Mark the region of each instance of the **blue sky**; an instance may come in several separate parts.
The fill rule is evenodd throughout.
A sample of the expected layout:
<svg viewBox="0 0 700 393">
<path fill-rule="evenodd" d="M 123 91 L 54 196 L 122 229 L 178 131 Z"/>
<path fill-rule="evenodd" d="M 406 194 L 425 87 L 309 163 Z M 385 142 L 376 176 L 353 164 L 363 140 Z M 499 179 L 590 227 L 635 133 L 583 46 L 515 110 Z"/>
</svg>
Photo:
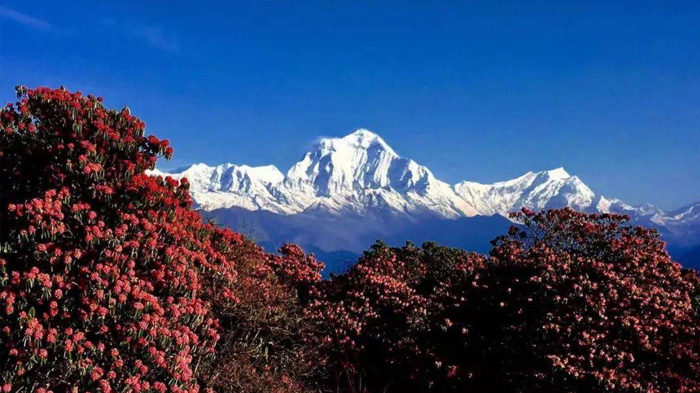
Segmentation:
<svg viewBox="0 0 700 393">
<path fill-rule="evenodd" d="M 341 136 L 363 126 L 380 134 L 397 152 L 431 168 L 438 177 L 453 183 L 464 179 L 486 182 L 508 179 L 528 171 L 563 167 L 582 178 L 595 191 L 635 203 L 651 202 L 669 210 L 700 199 L 700 2 L 694 1 L 419 1 L 295 1 L 122 1 L 118 2 L 3 0 L 0 7 L 0 100 L 11 101 L 14 84 L 60 86 L 104 96 L 109 107 L 125 106 L 146 121 L 149 132 L 171 140 L 176 148 L 175 160 L 162 167 L 182 166 L 194 162 L 221 163 L 274 164 L 284 171 L 320 136 Z"/>
</svg>

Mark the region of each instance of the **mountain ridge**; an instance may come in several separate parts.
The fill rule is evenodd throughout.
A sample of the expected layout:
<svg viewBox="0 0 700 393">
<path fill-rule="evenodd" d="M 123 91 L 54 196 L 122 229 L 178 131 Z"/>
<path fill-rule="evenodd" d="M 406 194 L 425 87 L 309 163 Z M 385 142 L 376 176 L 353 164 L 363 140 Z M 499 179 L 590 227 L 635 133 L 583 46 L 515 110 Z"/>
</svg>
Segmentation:
<svg viewBox="0 0 700 393">
<path fill-rule="evenodd" d="M 570 174 L 562 167 L 539 172 L 528 172 L 513 179 L 487 184 L 465 180 L 452 185 L 440 180 L 426 167 L 409 158 L 401 157 L 378 135 L 364 128 L 343 137 L 321 139 L 284 173 L 272 165 L 254 167 L 229 163 L 214 166 L 195 164 L 174 173 L 152 170 L 151 174 L 188 179 L 195 204 L 208 217 L 235 230 L 248 233 L 272 250 L 289 241 L 319 253 L 330 268 L 327 272 L 340 272 L 350 256 L 356 256 L 378 238 L 399 245 L 408 240 L 416 242 L 435 241 L 445 245 L 484 252 L 488 251 L 491 239 L 506 232 L 510 226 L 509 213 L 525 207 L 534 210 L 569 207 L 586 212 L 629 214 L 633 224 L 656 228 L 675 255 L 681 256 L 700 244 L 700 202 L 667 213 L 651 204 L 635 206 L 596 193 L 578 177 Z"/>
<path fill-rule="evenodd" d="M 358 215 L 400 215 L 414 217 L 430 216 L 451 219 L 463 217 L 499 215 L 507 217 L 508 213 L 526 207 L 535 210 L 570 207 L 580 211 L 630 214 L 633 220 L 670 226 L 700 223 L 700 202 L 689 205 L 670 214 L 650 204 L 636 206 L 595 193 L 579 177 L 570 174 L 562 167 L 539 172 L 530 172 L 513 179 L 487 184 L 464 180 L 453 185 L 436 178 L 430 169 L 409 158 L 401 157 L 377 134 L 366 129 L 359 129 L 343 137 L 321 139 L 297 162 L 285 174 L 273 165 L 254 167 L 229 163 L 216 166 L 195 164 L 180 172 L 170 173 L 154 170 L 154 175 L 168 175 L 176 178 L 187 177 L 191 184 L 191 191 L 198 206 L 204 210 L 212 210 L 239 207 L 251 210 L 264 210 L 283 215 L 303 214 Z"/>
</svg>

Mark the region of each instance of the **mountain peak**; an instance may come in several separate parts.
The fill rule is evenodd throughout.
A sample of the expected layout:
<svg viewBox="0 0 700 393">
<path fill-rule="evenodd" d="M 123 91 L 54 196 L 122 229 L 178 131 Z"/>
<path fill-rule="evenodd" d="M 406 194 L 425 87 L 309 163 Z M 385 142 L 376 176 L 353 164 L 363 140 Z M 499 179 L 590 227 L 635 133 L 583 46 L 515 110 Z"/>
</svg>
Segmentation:
<svg viewBox="0 0 700 393">
<path fill-rule="evenodd" d="M 554 180 L 566 179 L 571 177 L 571 176 L 563 167 L 559 167 L 554 169 L 546 171 L 547 176 L 551 179 Z"/>
<path fill-rule="evenodd" d="M 536 210 L 542 210 L 566 206 L 583 211 L 591 208 L 596 201 L 596 194 L 582 182 L 578 177 L 570 175 L 563 167 L 539 172 L 529 172 L 515 179 L 488 184 L 483 184 L 464 181 L 454 186 L 456 193 L 483 215 L 504 214 L 526 207 Z"/>
<path fill-rule="evenodd" d="M 381 139 L 379 135 L 367 129 L 363 128 L 359 128 L 342 138 L 345 139 L 353 139 L 368 140 L 372 140 Z"/>
<path fill-rule="evenodd" d="M 365 150 L 374 147 L 378 147 L 393 156 L 398 156 L 392 148 L 377 134 L 369 130 L 361 128 L 341 138 L 325 138 L 321 140 L 320 145 L 323 147 L 335 149 L 341 148 L 341 146 L 348 146 L 357 149 Z"/>
</svg>

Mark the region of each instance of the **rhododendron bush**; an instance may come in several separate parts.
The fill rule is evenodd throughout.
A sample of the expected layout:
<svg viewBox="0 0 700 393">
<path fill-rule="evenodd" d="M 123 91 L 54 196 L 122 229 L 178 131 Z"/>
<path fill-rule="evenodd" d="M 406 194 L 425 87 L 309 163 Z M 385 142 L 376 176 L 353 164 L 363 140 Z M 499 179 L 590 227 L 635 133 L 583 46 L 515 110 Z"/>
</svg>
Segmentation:
<svg viewBox="0 0 700 393">
<path fill-rule="evenodd" d="M 378 241 L 347 273 L 335 277 L 314 288 L 314 296 L 307 308 L 307 315 L 319 324 L 318 344 L 325 349 L 328 359 L 328 372 L 333 384 L 341 386 L 346 392 L 429 391 L 443 375 L 442 355 L 436 352 L 435 333 L 441 330 L 440 322 L 434 319 L 442 305 L 435 301 L 435 296 L 452 276 L 469 275 L 486 260 L 483 256 L 426 242 L 421 249 L 409 243 L 404 247 L 396 249 Z"/>
<path fill-rule="evenodd" d="M 671 260 L 657 234 L 651 230 L 625 225 L 628 217 L 611 214 L 585 214 L 566 209 L 536 213 L 526 210 L 513 216 L 525 225 L 513 228 L 509 235 L 495 239 L 489 265 L 473 277 L 454 281 L 447 292 L 445 312 L 440 316 L 449 319 L 453 339 L 447 344 L 459 360 L 456 365 L 455 376 L 461 386 L 513 391 L 640 392 L 700 392 L 700 320 L 693 300 L 699 287 L 697 271 L 685 270 Z M 469 331 L 470 340 L 464 341 L 457 336 L 463 330 Z"/>
<path fill-rule="evenodd" d="M 418 249 L 412 246 L 396 249 L 380 244 L 367 254 L 349 272 L 321 285 L 308 313 L 326 327 L 320 340 L 326 345 L 332 377 L 345 376 L 344 390 L 350 392 L 421 392 L 700 392 L 700 333 L 696 297 L 700 288 L 697 272 L 683 269 L 670 259 L 655 231 L 626 225 L 626 216 L 585 214 L 566 209 L 535 213 L 526 210 L 513 216 L 524 225 L 512 228 L 509 234 L 495 240 L 489 259 L 431 245 Z"/>
<path fill-rule="evenodd" d="M 33 90 L 18 88 L 18 103 L 7 105 L 0 114 L 0 248 L 0 375 L 3 391 L 119 391 L 192 392 L 201 389 L 196 373 L 199 364 L 211 356 L 221 332 L 214 306 L 226 309 L 241 303 L 235 293 L 243 286 L 237 276 L 236 260 L 246 248 L 253 250 L 247 265 L 270 272 L 256 289 L 273 288 L 295 280 L 313 281 L 321 267 L 313 263 L 286 266 L 284 256 L 270 256 L 235 233 L 206 224 L 193 209 L 186 180 L 146 176 L 144 171 L 153 168 L 158 156 L 171 157 L 172 149 L 167 141 L 144 135 L 144 123 L 130 114 L 128 109 L 117 111 L 105 109 L 101 99 L 59 89 L 40 88 Z M 291 260 L 307 260 L 298 249 Z"/>
<path fill-rule="evenodd" d="M 145 175 L 143 170 L 152 169 L 158 155 L 172 155 L 168 142 L 144 136 L 144 124 L 125 109 L 118 111 L 104 109 L 100 99 L 66 91 L 41 88 L 35 90 L 19 89 L 20 101 L 2 110 L 2 133 L 0 139 L 1 235 L 2 257 L 0 261 L 0 344 L 1 372 L 5 390 L 70 389 L 110 391 L 114 390 L 195 391 L 199 388 L 192 372 L 202 357 L 212 351 L 219 335 L 202 286 L 201 272 L 206 271 L 231 302 L 236 300 L 226 289 L 236 276 L 235 265 L 209 243 L 217 230 L 204 222 L 192 208 L 186 184 Z"/>
<path fill-rule="evenodd" d="M 320 281 L 322 265 L 313 258 L 304 254 L 298 246 L 284 245 L 278 255 L 263 254 L 259 247 L 250 244 L 250 247 L 238 247 L 235 258 L 239 275 L 234 287 L 239 299 L 237 304 L 216 304 L 216 309 L 222 329 L 221 338 L 217 348 L 217 355 L 208 362 L 203 369 L 208 385 L 218 391 L 256 393 L 290 393 L 311 392 L 310 387 L 316 385 L 317 370 L 321 355 L 312 344 L 316 333 L 303 316 L 303 299 L 307 296 L 309 286 Z"/>
</svg>

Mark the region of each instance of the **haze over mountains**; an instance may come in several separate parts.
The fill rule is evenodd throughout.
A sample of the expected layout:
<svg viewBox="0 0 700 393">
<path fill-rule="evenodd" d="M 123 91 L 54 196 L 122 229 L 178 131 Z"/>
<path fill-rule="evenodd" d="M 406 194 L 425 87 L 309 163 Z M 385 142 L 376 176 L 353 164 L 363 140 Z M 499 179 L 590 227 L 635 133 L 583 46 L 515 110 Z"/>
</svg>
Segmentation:
<svg viewBox="0 0 700 393">
<path fill-rule="evenodd" d="M 680 255 L 700 244 L 700 202 L 668 213 L 652 205 L 633 206 L 622 201 L 597 194 L 578 178 L 559 168 L 541 172 L 529 172 L 515 179 L 489 184 L 482 184 L 465 180 L 453 185 L 437 179 L 429 169 L 408 158 L 401 157 L 378 135 L 364 128 L 343 137 L 322 139 L 284 174 L 274 166 L 251 167 L 246 165 L 223 164 L 216 166 L 197 164 L 169 175 L 176 178 L 186 177 L 191 182 L 191 192 L 197 206 L 222 223 L 247 232 L 262 242 L 273 246 L 289 241 L 294 241 L 318 253 L 358 252 L 367 248 L 377 237 L 397 242 L 435 240 L 451 245 L 479 250 L 487 249 L 490 238 L 502 233 L 509 226 L 508 213 L 525 207 L 535 210 L 568 207 L 585 212 L 611 212 L 629 214 L 633 222 L 659 229 L 673 252 Z M 166 174 L 155 169 L 154 174 Z"/>
</svg>

